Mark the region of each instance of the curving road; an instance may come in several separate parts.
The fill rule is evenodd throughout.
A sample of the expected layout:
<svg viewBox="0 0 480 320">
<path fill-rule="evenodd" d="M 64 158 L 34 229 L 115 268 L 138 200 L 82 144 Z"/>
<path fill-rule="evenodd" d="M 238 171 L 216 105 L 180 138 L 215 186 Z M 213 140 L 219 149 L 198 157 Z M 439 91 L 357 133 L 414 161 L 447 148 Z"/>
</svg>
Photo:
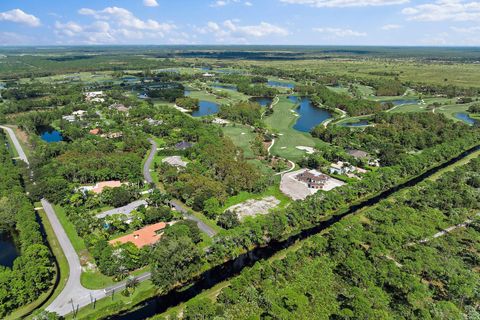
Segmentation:
<svg viewBox="0 0 480 320">
<path fill-rule="evenodd" d="M 149 155 L 147 159 L 144 164 L 143 171 L 144 178 L 146 182 L 150 184 L 153 183 L 153 179 L 151 175 L 150 168 L 157 150 L 158 146 L 156 142 L 154 140 L 149 138 L 148 141 L 150 142 L 151 146 L 151 150 Z"/>
<path fill-rule="evenodd" d="M 70 313 L 77 309 L 88 305 L 99 299 L 106 297 L 114 292 L 125 288 L 126 281 L 120 283 L 106 288 L 102 290 L 91 290 L 83 287 L 80 280 L 82 271 L 80 260 L 73 246 L 57 216 L 52 205 L 46 199 L 42 199 L 41 202 L 44 210 L 66 258 L 69 266 L 69 273 L 67 283 L 61 292 L 54 300 L 51 304 L 47 306 L 46 310 L 57 313 L 62 316 Z M 28 159 L 14 132 L 11 128 L 4 126 L 0 126 L 0 128 L 5 130 L 9 135 L 18 154 L 20 159 L 29 164 Z M 150 278 L 151 274 L 148 272 L 136 277 L 140 281 L 144 281 Z"/>
<path fill-rule="evenodd" d="M 189 214 L 188 211 L 180 201 L 172 200 L 169 205 L 176 210 L 184 215 L 186 219 L 191 220 L 196 222 L 199 229 L 205 233 L 210 237 L 213 237 L 217 232 L 202 221 L 198 218 L 193 215 Z M 149 183 L 153 183 L 153 180 L 151 176 L 150 167 L 156 153 L 158 146 L 154 140 L 149 138 L 148 140 L 151 144 L 151 151 L 144 165 L 143 171 L 144 179 Z M 120 212 L 115 212 L 111 214 L 118 213 L 122 213 Z M 105 213 L 101 214 L 105 216 Z"/>
</svg>

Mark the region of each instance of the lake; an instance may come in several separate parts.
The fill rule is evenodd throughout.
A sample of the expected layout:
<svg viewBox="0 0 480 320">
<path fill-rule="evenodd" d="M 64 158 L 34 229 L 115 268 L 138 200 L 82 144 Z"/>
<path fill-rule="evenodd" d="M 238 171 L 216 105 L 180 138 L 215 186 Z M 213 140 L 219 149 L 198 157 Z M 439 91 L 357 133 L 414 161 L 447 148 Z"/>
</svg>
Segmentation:
<svg viewBox="0 0 480 320">
<path fill-rule="evenodd" d="M 254 97 L 250 98 L 250 101 L 259 103 L 261 107 L 265 107 L 270 105 L 273 101 L 273 99 L 268 97 Z"/>
<path fill-rule="evenodd" d="M 48 142 L 46 143 L 51 143 L 63 141 L 63 137 L 60 132 L 49 126 L 38 126 L 36 129 L 42 140 Z"/>
<path fill-rule="evenodd" d="M 326 120 L 332 118 L 332 114 L 328 110 L 314 106 L 308 97 L 289 96 L 288 99 L 294 103 L 299 105 L 295 111 L 299 114 L 299 117 L 293 128 L 299 131 L 304 132 L 310 132 L 312 129 Z"/>
<path fill-rule="evenodd" d="M 466 123 L 473 126 L 474 125 L 477 123 L 479 123 L 480 125 L 480 121 L 477 120 L 472 118 L 466 113 L 456 113 L 455 116 L 457 119 L 461 120 Z"/>
<path fill-rule="evenodd" d="M 203 100 L 199 102 L 199 108 L 193 111 L 191 114 L 194 117 L 199 117 L 206 116 L 218 113 L 219 109 L 219 105 L 216 103 L 208 101 L 203 101 Z"/>
<path fill-rule="evenodd" d="M 8 233 L 4 232 L 4 233 L 0 232 L 0 265 L 3 266 L 8 267 L 12 267 L 13 265 L 13 261 L 19 256 L 19 252 L 15 244 L 13 237 Z"/>
<path fill-rule="evenodd" d="M 295 87 L 295 85 L 293 83 L 283 82 L 272 80 L 270 80 L 266 83 L 270 86 L 275 87 L 287 88 L 290 89 L 294 89 Z"/>
</svg>

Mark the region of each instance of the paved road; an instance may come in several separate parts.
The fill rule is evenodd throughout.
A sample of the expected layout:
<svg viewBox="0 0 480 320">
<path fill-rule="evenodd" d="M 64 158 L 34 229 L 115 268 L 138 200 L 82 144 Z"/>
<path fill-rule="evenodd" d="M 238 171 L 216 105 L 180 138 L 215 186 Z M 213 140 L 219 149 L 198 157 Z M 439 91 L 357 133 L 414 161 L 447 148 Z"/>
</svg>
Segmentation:
<svg viewBox="0 0 480 320">
<path fill-rule="evenodd" d="M 15 135 L 14 131 L 10 128 L 5 126 L 0 126 L 0 128 L 4 129 L 8 134 L 14 145 L 15 149 L 16 149 L 20 159 L 24 161 L 25 163 L 29 164 L 29 162 L 25 153 L 20 143 Z"/>
<path fill-rule="evenodd" d="M 48 311 L 55 312 L 63 316 L 71 312 L 75 309 L 86 306 L 97 300 L 105 297 L 116 291 L 122 290 L 126 286 L 126 281 L 120 283 L 102 290 L 92 290 L 84 288 L 80 282 L 82 269 L 79 258 L 74 248 L 63 227 L 58 219 L 52 206 L 46 199 L 41 199 L 42 206 L 53 229 L 69 265 L 69 273 L 67 282 L 63 290 L 47 308 Z M 28 164 L 29 162 L 27 157 L 12 129 L 4 126 L 0 126 L 2 129 L 6 130 L 9 135 L 20 158 Z M 149 271 L 137 277 L 138 281 L 144 281 L 149 279 L 151 275 Z"/>
<path fill-rule="evenodd" d="M 60 222 L 58 219 L 52 206 L 47 200 L 43 199 L 41 201 L 44 210 L 50 222 L 66 258 L 69 266 L 69 276 L 65 288 L 47 308 L 48 311 L 56 312 L 63 316 L 73 311 L 73 308 L 82 307 L 92 302 L 92 299 L 99 299 L 106 296 L 104 290 L 90 290 L 83 287 L 80 281 L 82 270 L 79 258 L 76 252 Z"/>
<path fill-rule="evenodd" d="M 128 215 L 142 205 L 146 207 L 147 203 L 145 200 L 138 200 L 121 207 L 112 209 L 96 215 L 97 218 L 104 218 L 111 215 L 120 214 Z"/>
<path fill-rule="evenodd" d="M 170 203 L 171 207 L 175 208 L 176 211 L 180 212 L 189 220 L 195 221 L 200 230 L 207 234 L 210 237 L 214 237 L 217 233 L 217 232 L 198 218 L 193 215 L 188 213 L 188 211 L 183 205 L 180 201 L 175 200 L 171 200 Z"/>
<path fill-rule="evenodd" d="M 196 217 L 188 213 L 188 210 L 182 205 L 180 201 L 172 200 L 169 204 L 178 211 L 182 213 L 188 220 L 191 220 L 196 222 L 200 230 L 206 233 L 209 237 L 213 237 L 217 232 L 202 221 Z M 150 171 L 150 165 L 154 157 L 157 150 L 158 146 L 153 139 L 147 139 L 151 144 L 151 151 L 148 158 L 145 163 L 143 171 L 144 179 L 149 183 L 153 182 Z M 119 213 L 124 213 L 122 212 L 114 212 L 115 209 L 101 214 L 96 217 L 101 217 L 112 214 Z M 129 206 L 133 204 L 132 202 Z"/>
<path fill-rule="evenodd" d="M 153 181 L 150 170 L 151 166 L 151 164 L 157 151 L 158 146 L 156 142 L 152 139 L 149 138 L 148 140 L 151 144 L 151 150 L 149 155 L 148 158 L 144 164 L 143 170 L 143 174 L 146 182 L 149 183 L 153 183 Z"/>
</svg>

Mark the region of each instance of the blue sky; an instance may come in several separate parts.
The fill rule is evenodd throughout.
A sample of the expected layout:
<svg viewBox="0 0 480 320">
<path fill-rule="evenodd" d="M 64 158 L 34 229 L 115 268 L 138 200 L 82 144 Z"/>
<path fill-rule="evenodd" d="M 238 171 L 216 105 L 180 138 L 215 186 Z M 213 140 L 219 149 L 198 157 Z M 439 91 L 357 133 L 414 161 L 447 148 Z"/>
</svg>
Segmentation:
<svg viewBox="0 0 480 320">
<path fill-rule="evenodd" d="M 238 44 L 341 45 L 417 45 L 480 46 L 480 2 L 465 0 L 428 0 L 424 1 L 402 0 L 94 0 L 2 0 L 0 4 L 0 45 L 70 45 L 93 44 Z"/>
</svg>

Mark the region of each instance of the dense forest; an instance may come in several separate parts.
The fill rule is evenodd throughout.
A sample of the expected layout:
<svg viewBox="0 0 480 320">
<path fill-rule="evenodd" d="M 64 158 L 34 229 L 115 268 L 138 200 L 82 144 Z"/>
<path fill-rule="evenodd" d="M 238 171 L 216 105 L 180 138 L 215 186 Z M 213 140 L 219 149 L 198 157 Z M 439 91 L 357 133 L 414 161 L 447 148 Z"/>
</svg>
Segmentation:
<svg viewBox="0 0 480 320">
<path fill-rule="evenodd" d="M 478 215 L 480 196 L 478 189 L 480 185 L 480 160 L 476 159 L 467 165 L 444 175 L 438 181 L 427 181 L 359 214 L 346 218 L 329 229 L 325 234 L 312 237 L 303 243 L 300 249 L 288 253 L 284 259 L 258 263 L 233 280 L 216 298 L 214 302 L 208 298 L 196 298 L 186 304 L 181 319 L 251 319 L 258 318 L 281 319 L 444 319 L 472 320 L 480 317 L 478 310 L 480 277 L 475 270 L 479 263 L 480 222 Z M 440 230 L 466 222 L 466 226 L 434 238 L 433 236 Z"/>
<path fill-rule="evenodd" d="M 443 114 L 419 113 L 388 113 L 384 112 L 375 114 L 370 121 L 376 125 L 368 127 L 361 131 L 351 129 L 347 127 L 339 126 L 328 126 L 326 129 L 323 125 L 318 126 L 312 131 L 312 135 L 319 138 L 328 143 L 348 149 L 359 149 L 364 150 L 379 158 L 382 164 L 387 166 L 394 165 L 401 163 L 405 157 L 408 157 L 408 153 L 412 153 L 463 137 L 469 130 L 467 125 L 447 120 Z"/>
</svg>

